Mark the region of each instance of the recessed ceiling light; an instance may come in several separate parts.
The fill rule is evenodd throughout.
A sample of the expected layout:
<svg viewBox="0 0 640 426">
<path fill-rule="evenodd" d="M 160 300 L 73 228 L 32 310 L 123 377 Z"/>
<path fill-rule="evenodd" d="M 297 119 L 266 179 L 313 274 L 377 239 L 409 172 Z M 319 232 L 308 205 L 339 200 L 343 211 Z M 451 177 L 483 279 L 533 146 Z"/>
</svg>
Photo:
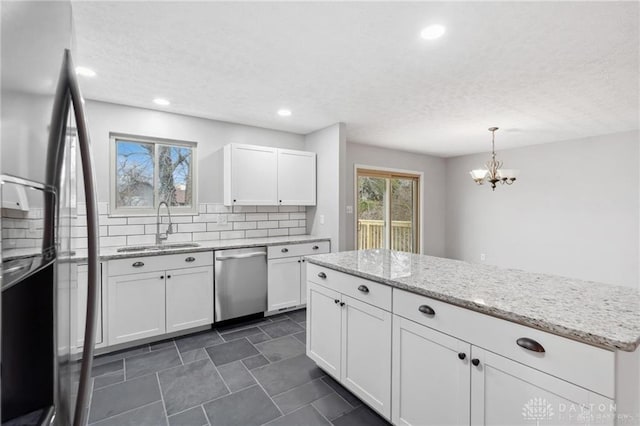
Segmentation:
<svg viewBox="0 0 640 426">
<path fill-rule="evenodd" d="M 166 100 L 168 99 L 160 98 L 155 98 L 153 101 L 155 104 L 163 106 L 166 106 L 170 105 L 170 101 Z"/>
<path fill-rule="evenodd" d="M 78 66 L 75 70 L 77 75 L 83 76 L 86 77 L 95 77 L 96 75 L 95 71 L 91 69 L 86 67 Z"/>
<path fill-rule="evenodd" d="M 446 28 L 441 25 L 431 25 L 426 27 L 422 30 L 420 34 L 423 39 L 428 40 L 434 40 L 439 38 L 446 32 Z"/>
<path fill-rule="evenodd" d="M 287 109 L 281 109 L 277 111 L 277 113 L 279 116 L 286 117 L 293 115 L 292 114 L 291 110 Z"/>
</svg>

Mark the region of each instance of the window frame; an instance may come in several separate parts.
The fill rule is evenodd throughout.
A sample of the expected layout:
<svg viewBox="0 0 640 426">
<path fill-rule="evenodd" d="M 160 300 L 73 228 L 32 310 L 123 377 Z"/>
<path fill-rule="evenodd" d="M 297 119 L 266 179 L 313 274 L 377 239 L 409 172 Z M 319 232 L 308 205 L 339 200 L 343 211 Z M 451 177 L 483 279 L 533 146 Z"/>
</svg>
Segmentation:
<svg viewBox="0 0 640 426">
<path fill-rule="evenodd" d="M 157 163 L 158 147 L 163 146 L 172 146 L 190 148 L 192 158 L 191 162 L 192 186 L 192 205 L 188 207 L 174 206 L 170 207 L 172 215 L 193 215 L 198 214 L 198 201 L 197 142 L 136 135 L 111 132 L 109 135 L 110 144 L 109 181 L 109 215 L 116 217 L 139 216 L 152 216 L 156 215 L 157 207 L 159 202 L 158 197 L 159 196 L 158 189 L 159 169 Z M 125 141 L 136 142 L 154 145 L 153 198 L 153 207 L 117 207 L 116 199 L 117 185 L 117 145 L 118 141 Z"/>
<path fill-rule="evenodd" d="M 417 200 L 415 207 L 417 211 L 414 213 L 416 217 L 416 221 L 413 232 L 416 239 L 417 253 L 422 255 L 424 252 L 423 223 L 424 225 L 424 189 L 423 185 L 424 179 L 424 172 L 420 171 L 409 170 L 376 166 L 354 163 L 353 178 L 354 202 L 353 236 L 354 240 L 354 249 L 358 251 L 358 205 L 359 207 L 358 180 L 358 176 L 365 176 L 387 178 L 399 177 L 400 178 L 417 178 Z M 386 213 L 391 219 L 391 208 L 388 196 L 385 205 Z M 389 246 L 388 236 L 385 234 L 385 246 Z M 390 181 L 386 184 L 390 187 Z M 390 193 L 388 187 L 387 192 Z"/>
</svg>

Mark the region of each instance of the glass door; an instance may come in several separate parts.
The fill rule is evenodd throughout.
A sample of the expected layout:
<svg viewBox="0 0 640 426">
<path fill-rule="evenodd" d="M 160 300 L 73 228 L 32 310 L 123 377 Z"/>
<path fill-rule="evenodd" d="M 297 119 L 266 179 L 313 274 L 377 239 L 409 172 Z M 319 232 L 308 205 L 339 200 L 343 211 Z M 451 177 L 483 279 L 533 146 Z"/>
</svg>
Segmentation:
<svg viewBox="0 0 640 426">
<path fill-rule="evenodd" d="M 394 250 L 419 253 L 419 190 L 420 176 L 413 174 L 364 169 L 357 169 L 357 249 L 389 248 Z"/>
</svg>

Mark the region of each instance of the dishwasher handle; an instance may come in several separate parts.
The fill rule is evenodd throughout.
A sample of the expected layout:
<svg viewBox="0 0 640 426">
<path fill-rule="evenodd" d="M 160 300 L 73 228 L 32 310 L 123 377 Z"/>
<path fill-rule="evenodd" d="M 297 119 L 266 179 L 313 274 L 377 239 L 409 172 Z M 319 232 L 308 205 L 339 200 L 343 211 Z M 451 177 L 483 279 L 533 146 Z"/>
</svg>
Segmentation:
<svg viewBox="0 0 640 426">
<path fill-rule="evenodd" d="M 215 258 L 216 261 L 221 261 L 239 259 L 243 259 L 255 257 L 266 256 L 266 252 L 253 252 L 255 253 L 250 253 L 238 255 L 220 256 Z"/>
</svg>

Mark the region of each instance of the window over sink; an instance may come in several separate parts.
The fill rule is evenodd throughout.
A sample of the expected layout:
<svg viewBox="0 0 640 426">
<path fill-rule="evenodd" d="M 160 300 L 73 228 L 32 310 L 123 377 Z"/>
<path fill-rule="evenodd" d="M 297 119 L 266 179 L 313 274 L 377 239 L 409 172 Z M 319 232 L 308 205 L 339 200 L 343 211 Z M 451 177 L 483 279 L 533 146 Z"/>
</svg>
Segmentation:
<svg viewBox="0 0 640 426">
<path fill-rule="evenodd" d="M 153 215 L 159 203 L 163 201 L 167 202 L 171 208 L 172 214 L 197 214 L 197 187 L 196 158 L 197 142 L 190 142 L 111 133 L 110 138 L 111 154 L 110 199 L 111 215 Z"/>
</svg>

